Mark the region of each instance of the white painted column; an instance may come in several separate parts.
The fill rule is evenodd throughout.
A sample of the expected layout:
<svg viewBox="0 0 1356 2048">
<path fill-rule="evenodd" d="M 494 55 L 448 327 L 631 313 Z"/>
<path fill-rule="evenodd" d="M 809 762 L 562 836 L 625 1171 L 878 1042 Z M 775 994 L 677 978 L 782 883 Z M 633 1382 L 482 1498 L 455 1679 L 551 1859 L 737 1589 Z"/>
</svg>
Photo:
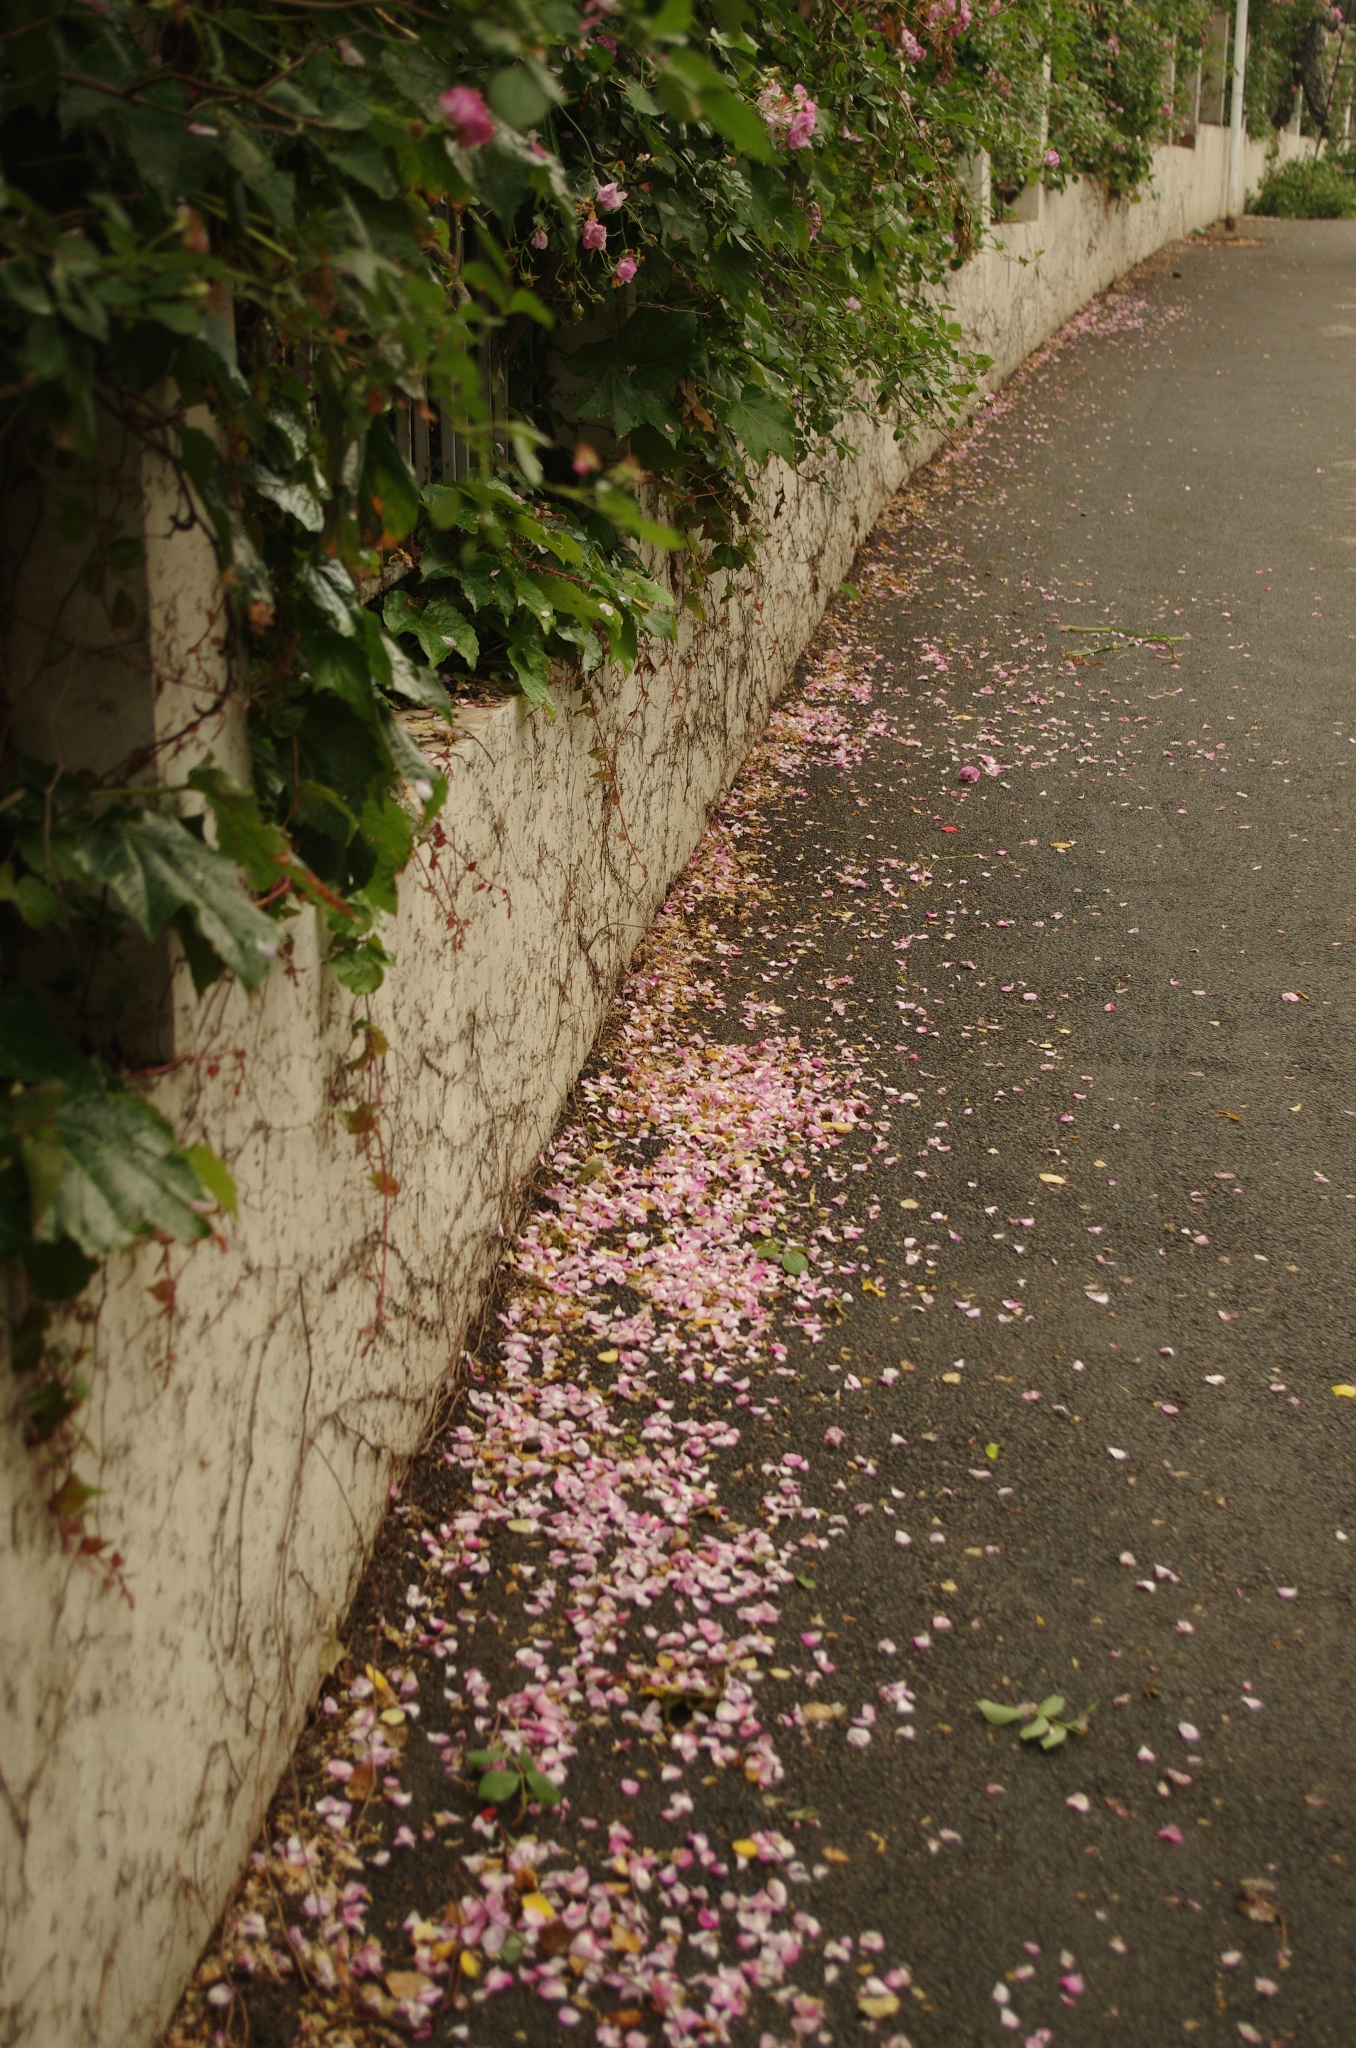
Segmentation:
<svg viewBox="0 0 1356 2048">
<path fill-rule="evenodd" d="M 1244 146 L 1246 133 L 1244 121 L 1244 101 L 1248 24 L 1248 0 L 1236 0 L 1231 76 L 1229 166 L 1226 214 L 1231 221 L 1243 214 L 1245 197 L 1244 164 Z"/>
</svg>

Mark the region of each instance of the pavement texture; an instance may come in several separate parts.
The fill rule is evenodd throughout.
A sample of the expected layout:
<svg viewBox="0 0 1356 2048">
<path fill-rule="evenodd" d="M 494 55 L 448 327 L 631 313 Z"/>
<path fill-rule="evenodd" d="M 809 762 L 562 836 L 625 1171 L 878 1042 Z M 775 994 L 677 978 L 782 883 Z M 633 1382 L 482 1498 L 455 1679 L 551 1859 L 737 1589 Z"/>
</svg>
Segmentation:
<svg viewBox="0 0 1356 2048">
<path fill-rule="evenodd" d="M 1256 223 L 1238 240 L 1194 238 L 1082 315 L 886 513 L 806 658 L 798 682 L 645 944 L 549 1153 L 456 1405 L 398 1500 L 291 1780 L 170 2039 L 472 2042 L 973 2044 L 1353 2043 L 1354 1388 L 1350 780 L 1356 773 L 1356 223 Z M 1021 1734 L 1046 1696 L 1071 1732 L 1048 1749 Z M 995 1726 L 976 1702 L 1027 1714 Z"/>
</svg>

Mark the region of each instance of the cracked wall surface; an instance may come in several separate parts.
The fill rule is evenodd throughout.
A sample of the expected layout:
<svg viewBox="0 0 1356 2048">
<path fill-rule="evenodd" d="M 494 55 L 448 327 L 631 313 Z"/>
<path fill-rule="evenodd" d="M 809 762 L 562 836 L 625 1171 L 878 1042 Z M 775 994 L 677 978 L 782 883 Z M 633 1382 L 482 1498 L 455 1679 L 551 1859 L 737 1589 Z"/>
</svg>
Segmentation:
<svg viewBox="0 0 1356 2048">
<path fill-rule="evenodd" d="M 760 494 L 765 538 L 755 571 L 652 669 L 600 691 L 595 716 L 568 709 L 552 725 L 518 701 L 467 712 L 444 757 L 451 788 L 440 835 L 406 877 L 392 943 L 398 962 L 369 1012 L 390 1043 L 385 1059 L 354 1072 L 360 1004 L 323 971 L 310 913 L 296 922 L 293 956 L 252 998 L 233 988 L 178 1007 L 178 1062 L 154 1093 L 179 1130 L 211 1142 L 235 1174 L 241 1212 L 221 1243 L 116 1258 L 78 1312 L 94 1393 L 87 1425 L 104 1494 L 100 1524 L 126 1558 L 131 1603 L 59 1551 L 13 1405 L 0 1443 L 0 1507 L 8 1550 L 0 1586 L 0 2048 L 146 2048 L 157 2036 L 239 1869 L 316 1687 L 322 1646 L 342 1619 L 397 1472 L 417 1446 L 485 1291 L 504 1226 L 600 1025 L 617 978 L 761 727 L 863 535 L 939 434 L 896 442 L 890 421 L 860 420 L 855 459 L 807 476 L 771 463 Z M 997 384 L 1089 298 L 1160 246 L 1222 212 L 1228 134 L 1205 128 L 1195 149 L 1159 150 L 1154 193 L 1135 205 L 1111 204 L 1086 183 L 1045 197 L 1041 218 L 999 229 L 1003 243 L 957 273 L 952 298 L 968 342 L 993 357 Z M 339 1119 L 379 1089 L 380 1164 L 400 1186 L 389 1200 L 370 1184 L 376 1158 Z M 605 748 L 619 801 L 597 779 L 596 747 Z M 175 1282 L 172 1314 L 147 1290 L 167 1276 Z"/>
</svg>

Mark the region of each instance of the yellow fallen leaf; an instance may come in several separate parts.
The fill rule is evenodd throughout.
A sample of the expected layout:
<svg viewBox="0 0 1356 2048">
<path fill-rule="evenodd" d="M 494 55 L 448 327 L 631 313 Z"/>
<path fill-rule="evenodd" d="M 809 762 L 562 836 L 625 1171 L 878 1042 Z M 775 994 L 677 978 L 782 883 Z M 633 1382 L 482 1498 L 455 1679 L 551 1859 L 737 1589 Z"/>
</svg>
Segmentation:
<svg viewBox="0 0 1356 2048">
<path fill-rule="evenodd" d="M 526 1535 L 535 1533 L 537 1525 L 531 1520 L 524 1518 L 514 1518 L 507 1523 L 507 1528 L 513 1533 Z"/>
<path fill-rule="evenodd" d="M 1044 1172 L 1039 1175 L 1039 1179 L 1047 1185 L 1062 1186 L 1066 1184 L 1065 1176 L 1051 1173 Z"/>
<path fill-rule="evenodd" d="M 758 1852 L 758 1845 L 751 1839 L 745 1838 L 732 1842 L 732 1849 L 736 1855 L 750 1859 L 756 1857 Z"/>
<path fill-rule="evenodd" d="M 879 2019 L 891 2017 L 899 2011 L 900 2001 L 896 1994 L 889 1990 L 874 1994 L 864 1990 L 859 1992 L 857 2002 L 859 2012 L 865 2017 L 871 2019 Z"/>
<path fill-rule="evenodd" d="M 459 1967 L 462 1974 L 468 1978 L 474 1979 L 481 1974 L 481 1964 L 478 1958 L 469 1950 L 463 1950 L 459 1960 Z"/>
<path fill-rule="evenodd" d="M 1050 842 L 1052 849 L 1062 851 L 1071 850 L 1072 842 Z"/>
<path fill-rule="evenodd" d="M 388 1726 L 399 1726 L 404 1724 L 406 1717 L 402 1709 L 398 1707 L 391 1707 L 384 1710 L 379 1717 L 382 1723 Z"/>
<path fill-rule="evenodd" d="M 600 1351 L 597 1355 L 600 1362 L 608 1364 L 618 1362 L 619 1358 L 619 1351 L 614 1348 Z"/>
<path fill-rule="evenodd" d="M 850 1862 L 849 1854 L 835 1848 L 825 1848 L 822 1853 L 826 1861 L 837 1864 L 846 1864 Z"/>
<path fill-rule="evenodd" d="M 1344 1383 L 1333 1385 L 1332 1393 L 1339 1397 L 1356 1399 L 1356 1386 Z"/>
<path fill-rule="evenodd" d="M 392 1997 L 403 2002 L 417 1998 L 426 1988 L 429 1980 L 419 1973 L 411 1971 L 394 1971 L 386 1974 L 385 1979 L 386 1988 Z"/>
<path fill-rule="evenodd" d="M 332 1631 L 322 1644 L 318 1656 L 318 1667 L 322 1678 L 331 1676 L 343 1660 L 347 1653 L 346 1646 Z"/>
<path fill-rule="evenodd" d="M 521 1901 L 522 1912 L 538 1918 L 550 1920 L 555 1917 L 555 1908 L 549 1899 L 540 1891 L 533 1891 L 524 1895 Z"/>
<path fill-rule="evenodd" d="M 395 1700 L 395 1695 L 386 1677 L 374 1665 L 368 1664 L 365 1668 L 365 1674 L 379 1695 L 383 1695 L 390 1700 Z"/>
</svg>

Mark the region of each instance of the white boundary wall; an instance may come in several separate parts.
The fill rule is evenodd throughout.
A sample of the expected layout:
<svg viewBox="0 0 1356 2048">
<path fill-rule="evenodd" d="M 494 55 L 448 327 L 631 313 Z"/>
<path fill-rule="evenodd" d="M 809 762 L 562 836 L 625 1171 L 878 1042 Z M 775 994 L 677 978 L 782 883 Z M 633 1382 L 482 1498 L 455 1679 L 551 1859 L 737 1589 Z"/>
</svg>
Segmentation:
<svg viewBox="0 0 1356 2048">
<path fill-rule="evenodd" d="M 180 1066 L 155 1093 L 177 1125 L 209 1140 L 232 1165 L 241 1201 L 226 1247 L 171 1254 L 178 1299 L 171 1326 L 147 1290 L 167 1269 L 158 1250 L 114 1260 L 80 1326 L 95 1389 L 87 1424 L 105 1497 L 103 1528 L 126 1557 L 132 1606 L 58 1550 L 14 1406 L 0 1416 L 0 1512 L 7 1545 L 0 1602 L 0 2048 L 147 2048 L 165 2021 L 236 1876 L 317 1686 L 319 1648 L 347 1608 L 397 1472 L 415 1447 L 480 1301 L 522 1186 L 597 1032 L 621 970 L 761 727 L 862 538 L 909 471 L 936 450 L 938 436 L 900 445 L 885 424 L 861 422 L 859 456 L 835 474 L 835 496 L 774 461 L 761 494 L 767 535 L 752 582 L 652 676 L 615 689 L 596 717 L 530 718 L 518 702 L 470 715 L 449 756 L 448 836 L 435 872 L 407 875 L 394 943 L 399 964 L 371 1008 L 391 1043 L 382 1078 L 388 1169 L 401 1184 L 387 1216 L 337 1111 L 359 1098 L 345 1068 L 358 1004 L 321 969 L 310 914 L 299 922 L 292 972 L 276 972 L 258 995 L 181 1005 Z M 1165 243 L 1223 213 L 1228 131 L 1203 127 L 1196 148 L 1158 151 L 1155 194 L 1133 205 L 1109 204 L 1090 183 L 1045 196 L 1040 219 L 1011 225 L 955 278 L 954 303 L 968 340 L 993 357 L 996 385 L 1092 296 Z M 606 805 L 590 749 L 602 743 L 615 760 L 619 806 Z M 386 1320 L 371 1333 L 384 1258 Z"/>
</svg>

